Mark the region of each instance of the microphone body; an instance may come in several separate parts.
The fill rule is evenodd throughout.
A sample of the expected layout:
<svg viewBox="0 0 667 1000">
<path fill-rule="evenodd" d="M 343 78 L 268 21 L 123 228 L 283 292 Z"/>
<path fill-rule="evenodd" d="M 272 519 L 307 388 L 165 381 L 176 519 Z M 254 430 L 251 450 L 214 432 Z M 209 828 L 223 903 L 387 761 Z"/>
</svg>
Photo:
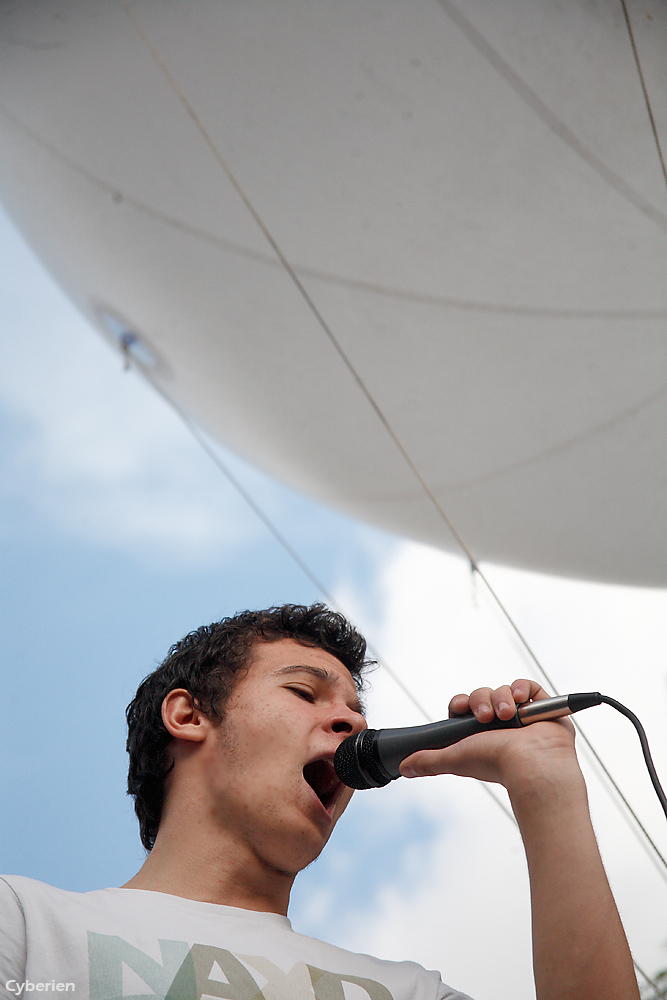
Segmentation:
<svg viewBox="0 0 667 1000">
<path fill-rule="evenodd" d="M 488 723 L 481 723 L 471 714 L 457 717 L 425 725 L 402 728 L 373 730 L 367 729 L 344 740 L 336 751 L 334 765 L 338 778 L 349 787 L 360 789 L 383 786 L 400 776 L 399 765 L 405 758 L 420 750 L 443 749 L 473 734 L 502 729 L 519 728 L 535 722 L 559 718 L 603 702 L 600 692 L 587 692 L 544 699 L 519 706 L 514 716 L 509 720 L 496 719 Z"/>
</svg>

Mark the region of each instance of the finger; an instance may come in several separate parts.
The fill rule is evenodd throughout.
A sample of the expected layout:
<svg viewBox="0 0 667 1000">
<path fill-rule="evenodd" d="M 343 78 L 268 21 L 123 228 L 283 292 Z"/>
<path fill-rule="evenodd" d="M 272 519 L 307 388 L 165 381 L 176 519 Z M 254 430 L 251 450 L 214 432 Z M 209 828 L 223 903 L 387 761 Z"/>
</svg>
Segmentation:
<svg viewBox="0 0 667 1000">
<path fill-rule="evenodd" d="M 480 722 L 488 722 L 492 720 L 496 714 L 492 699 L 493 694 L 493 690 L 487 686 L 483 688 L 479 688 L 472 692 L 469 700 L 470 710 Z"/>
<path fill-rule="evenodd" d="M 455 695 L 449 702 L 449 718 L 473 712 L 480 721 L 491 721 L 496 715 L 507 722 L 515 711 L 517 706 L 532 700 L 538 700 L 549 697 L 548 693 L 535 681 L 523 678 L 515 680 L 511 685 L 505 685 L 495 690 L 488 688 L 480 688 L 467 695 L 463 693 Z"/>
<path fill-rule="evenodd" d="M 461 693 L 456 695 L 451 699 L 448 707 L 449 717 L 466 714 L 470 711 L 469 704 L 469 695 Z"/>
<path fill-rule="evenodd" d="M 507 721 L 513 717 L 516 711 L 516 705 L 510 685 L 504 685 L 491 693 L 491 702 L 495 715 L 502 720 Z"/>
<path fill-rule="evenodd" d="M 535 681 L 523 678 L 515 680 L 511 686 L 512 695 L 516 704 L 519 705 L 532 700 L 540 700 L 551 696 Z"/>
</svg>

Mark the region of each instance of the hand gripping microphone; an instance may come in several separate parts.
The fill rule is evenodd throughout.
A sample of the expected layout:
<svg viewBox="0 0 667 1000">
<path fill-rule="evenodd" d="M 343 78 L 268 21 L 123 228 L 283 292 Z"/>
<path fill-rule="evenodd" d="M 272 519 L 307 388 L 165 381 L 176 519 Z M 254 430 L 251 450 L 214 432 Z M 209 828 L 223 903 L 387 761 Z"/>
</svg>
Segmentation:
<svg viewBox="0 0 667 1000">
<path fill-rule="evenodd" d="M 519 706 L 514 716 L 508 721 L 496 719 L 488 723 L 479 722 L 472 713 L 430 724 L 412 727 L 374 730 L 368 729 L 347 738 L 340 744 L 335 754 L 334 765 L 337 776 L 345 784 L 354 789 L 365 789 L 384 786 L 400 776 L 399 765 L 407 757 L 419 750 L 446 748 L 471 735 L 493 730 L 517 728 L 536 722 L 559 718 L 602 703 L 604 697 L 598 692 L 572 694 L 539 700 Z"/>
</svg>

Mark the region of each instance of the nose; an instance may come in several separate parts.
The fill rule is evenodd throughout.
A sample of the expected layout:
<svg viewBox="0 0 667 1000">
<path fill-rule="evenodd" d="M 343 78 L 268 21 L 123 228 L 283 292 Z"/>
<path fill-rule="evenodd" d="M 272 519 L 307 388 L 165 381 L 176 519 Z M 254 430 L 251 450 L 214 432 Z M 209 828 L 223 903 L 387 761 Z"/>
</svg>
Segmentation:
<svg viewBox="0 0 667 1000">
<path fill-rule="evenodd" d="M 338 734 L 352 735 L 362 731 L 368 727 L 365 719 L 362 714 L 347 707 L 338 711 L 328 719 L 325 728 L 329 731 Z"/>
</svg>

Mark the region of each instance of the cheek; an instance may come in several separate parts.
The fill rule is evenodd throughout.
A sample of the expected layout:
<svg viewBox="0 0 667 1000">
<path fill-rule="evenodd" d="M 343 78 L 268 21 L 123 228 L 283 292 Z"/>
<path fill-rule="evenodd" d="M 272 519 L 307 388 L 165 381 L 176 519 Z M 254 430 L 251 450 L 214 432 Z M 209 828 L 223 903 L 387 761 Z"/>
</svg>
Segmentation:
<svg viewBox="0 0 667 1000">
<path fill-rule="evenodd" d="M 230 779 L 245 777 L 249 781 L 255 782 L 261 776 L 271 781 L 284 774 L 289 767 L 297 741 L 288 724 L 277 718 L 275 712 L 263 711 L 264 706 L 260 705 L 242 706 L 242 725 L 238 724 L 234 713 L 224 719 L 219 730 L 216 748 L 221 775 L 226 771 Z"/>
</svg>

